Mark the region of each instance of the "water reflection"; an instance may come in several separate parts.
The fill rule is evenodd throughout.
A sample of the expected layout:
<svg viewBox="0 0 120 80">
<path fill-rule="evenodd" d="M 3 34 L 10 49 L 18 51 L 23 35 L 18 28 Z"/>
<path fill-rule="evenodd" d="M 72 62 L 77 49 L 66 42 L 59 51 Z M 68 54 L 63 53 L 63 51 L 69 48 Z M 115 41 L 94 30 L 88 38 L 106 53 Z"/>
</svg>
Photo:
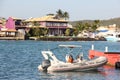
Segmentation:
<svg viewBox="0 0 120 80">
<path fill-rule="evenodd" d="M 90 79 L 91 76 L 99 75 L 99 72 L 98 74 L 99 71 L 95 72 L 97 71 L 91 71 L 89 72 L 51 72 L 47 73 L 41 72 L 40 75 L 40 79 L 44 80 L 45 79 L 59 80 L 89 80 L 87 79 L 92 80 L 96 80 L 92 78 L 95 78 L 93 77 Z"/>
<path fill-rule="evenodd" d="M 118 80 L 120 77 L 120 70 L 115 70 L 114 67 L 105 66 L 103 67 L 102 67 L 95 71 L 80 72 L 49 72 L 43 73 L 45 72 L 40 72 L 39 75 L 40 80 L 42 79 L 43 80 Z M 117 73 L 119 74 L 116 74 Z"/>
<path fill-rule="evenodd" d="M 87 57 L 88 53 L 88 51 L 91 47 L 92 44 L 95 44 L 95 49 L 102 51 L 104 51 L 104 47 L 107 46 L 108 46 L 110 51 L 118 51 L 120 46 L 120 42 L 113 42 L 95 41 L 85 42 L 77 41 L 79 42 L 74 41 L 68 42 L 48 42 L 46 45 L 46 42 L 42 41 L 7 41 L 1 40 L 0 43 L 0 51 L 1 49 L 0 56 L 0 80 L 119 80 L 120 78 L 120 70 L 116 70 L 113 68 L 99 68 L 98 71 L 88 72 L 71 72 L 53 73 L 47 73 L 39 72 L 37 68 L 40 63 L 41 65 L 41 61 L 44 59 L 41 53 L 41 50 L 44 50 L 54 48 L 60 44 L 67 44 L 82 45 L 83 49 L 84 56 Z M 60 52 L 56 50 L 55 55 L 61 59 L 59 60 L 63 60 L 64 61 L 63 57 L 65 53 L 58 53 Z M 48 45 L 47 44 L 49 44 L 49 48 Z M 75 53 L 74 55 L 76 55 Z"/>
<path fill-rule="evenodd" d="M 102 75 L 103 75 L 104 78 L 105 76 L 105 80 L 118 80 L 120 77 L 120 70 L 116 70 L 115 67 L 111 66 L 107 66 L 107 65 L 102 68 L 104 69 L 99 69 L 99 73 Z"/>
</svg>

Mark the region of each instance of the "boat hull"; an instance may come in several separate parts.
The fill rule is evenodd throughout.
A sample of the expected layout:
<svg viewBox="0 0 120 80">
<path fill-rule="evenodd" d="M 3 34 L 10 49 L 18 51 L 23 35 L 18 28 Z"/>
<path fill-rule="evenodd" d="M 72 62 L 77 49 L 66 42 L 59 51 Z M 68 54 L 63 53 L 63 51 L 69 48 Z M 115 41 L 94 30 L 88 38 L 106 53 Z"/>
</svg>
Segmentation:
<svg viewBox="0 0 120 80">
<path fill-rule="evenodd" d="M 120 61 L 120 52 L 104 52 L 93 50 L 89 50 L 89 57 L 91 58 L 93 55 L 94 57 L 97 56 L 99 57 L 100 56 L 105 56 L 108 60 L 107 64 L 113 66 L 115 66 L 116 62 Z"/>
<path fill-rule="evenodd" d="M 109 41 L 117 42 L 120 41 L 120 38 L 113 37 L 109 36 L 110 37 L 105 37 L 106 40 Z"/>
<path fill-rule="evenodd" d="M 49 67 L 48 67 L 47 71 L 52 72 L 59 72 L 72 71 L 85 71 L 96 70 L 97 68 L 102 66 L 107 63 L 107 59 L 105 57 L 102 57 L 95 59 L 91 61 L 87 61 L 78 63 L 74 62 L 76 63 L 61 63 L 53 64 Z M 42 70 L 41 66 L 39 66 L 38 69 L 41 70 Z"/>
</svg>

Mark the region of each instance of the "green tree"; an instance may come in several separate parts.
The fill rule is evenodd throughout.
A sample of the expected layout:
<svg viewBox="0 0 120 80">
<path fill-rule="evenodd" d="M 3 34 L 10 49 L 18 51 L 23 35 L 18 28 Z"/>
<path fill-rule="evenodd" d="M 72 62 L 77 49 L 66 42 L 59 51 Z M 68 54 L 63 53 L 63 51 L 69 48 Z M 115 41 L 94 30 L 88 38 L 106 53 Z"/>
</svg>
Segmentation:
<svg viewBox="0 0 120 80">
<path fill-rule="evenodd" d="M 100 21 L 101 20 L 94 20 L 95 25 L 99 25 Z"/>
<path fill-rule="evenodd" d="M 91 31 L 91 24 L 87 23 L 84 23 L 80 22 L 78 23 L 77 23 L 74 29 L 74 35 L 78 35 L 78 34 L 83 32 L 84 30 L 89 31 Z"/>
<path fill-rule="evenodd" d="M 29 32 L 26 34 L 29 34 L 29 36 L 34 36 L 38 37 L 47 35 L 48 33 L 48 29 L 47 28 L 43 28 L 35 27 L 36 28 L 31 28 Z"/>
<path fill-rule="evenodd" d="M 77 36 L 79 32 L 77 29 L 78 28 L 73 28 L 73 35 Z"/>
<path fill-rule="evenodd" d="M 70 28 L 66 29 L 65 34 L 66 36 L 70 36 L 70 29 L 68 29 Z"/>
<path fill-rule="evenodd" d="M 34 31 L 35 33 L 34 28 L 31 28 L 29 32 L 27 33 L 31 35 L 29 36 L 34 36 Z"/>
<path fill-rule="evenodd" d="M 91 26 L 89 23 L 84 23 L 84 30 L 89 31 Z"/>
<path fill-rule="evenodd" d="M 66 19 L 64 20 L 69 19 L 69 13 L 65 11 L 65 12 L 60 9 L 57 11 L 56 10 L 57 15 L 56 13 L 56 18 L 59 19 L 63 18 Z"/>
<path fill-rule="evenodd" d="M 78 33 L 82 32 L 85 28 L 84 24 L 81 22 L 79 22 L 76 26 L 77 31 L 78 29 Z"/>
<path fill-rule="evenodd" d="M 100 20 L 94 20 L 94 23 L 92 25 L 92 31 L 94 32 L 99 26 Z"/>
<path fill-rule="evenodd" d="M 69 19 L 69 13 L 68 12 L 64 12 L 63 16 L 65 19 L 65 20 Z"/>
<path fill-rule="evenodd" d="M 59 10 L 55 12 L 57 13 L 56 16 L 58 19 L 63 18 L 63 12 L 60 8 Z"/>
<path fill-rule="evenodd" d="M 35 30 L 34 34 L 35 36 L 39 36 L 39 38 L 41 34 L 40 29 L 41 28 L 33 28 L 35 29 L 34 32 Z"/>
<path fill-rule="evenodd" d="M 43 36 L 46 36 L 48 33 L 48 29 L 46 28 L 41 28 L 40 31 L 42 33 L 39 33 Z"/>
<path fill-rule="evenodd" d="M 33 36 L 39 36 L 40 38 L 41 32 L 38 26 L 37 28 L 36 28 L 31 28 L 29 32 L 30 35 Z"/>
</svg>

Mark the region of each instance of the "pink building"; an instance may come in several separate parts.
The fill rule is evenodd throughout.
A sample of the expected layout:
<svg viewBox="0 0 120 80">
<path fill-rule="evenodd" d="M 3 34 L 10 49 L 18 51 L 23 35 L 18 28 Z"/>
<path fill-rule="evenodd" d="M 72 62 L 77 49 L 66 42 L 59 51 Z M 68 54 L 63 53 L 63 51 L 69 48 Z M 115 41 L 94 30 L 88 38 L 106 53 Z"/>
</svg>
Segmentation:
<svg viewBox="0 0 120 80">
<path fill-rule="evenodd" d="M 3 26 L 5 27 L 1 26 L 2 23 L 0 22 L 0 36 L 9 37 L 18 37 L 22 36 L 22 38 L 25 34 L 25 29 L 26 27 L 22 25 L 22 21 L 24 20 L 18 18 L 10 17 L 6 20 L 6 24 Z"/>
<path fill-rule="evenodd" d="M 48 16 L 44 16 L 39 18 L 31 18 L 26 20 L 25 22 L 27 23 L 27 27 L 34 27 L 47 28 L 49 29 L 49 34 L 48 32 L 49 37 L 51 35 L 55 36 L 53 35 L 64 35 L 65 34 L 65 30 L 70 27 L 69 26 L 69 25 L 67 20 L 63 19 L 58 19 L 54 17 L 56 16 L 52 15 L 46 15 Z"/>
<path fill-rule="evenodd" d="M 0 32 L 0 36 L 6 36 L 4 37 L 10 36 L 8 37 L 15 36 L 16 31 L 15 26 L 15 24 L 13 23 L 15 23 L 13 19 L 12 19 L 10 16 L 6 22 L 6 24 L 1 26 L 0 24 L 1 27 Z"/>
<path fill-rule="evenodd" d="M 19 18 L 11 17 L 8 18 L 4 27 L 5 28 L 1 27 L 2 22 L 0 22 L 1 34 L 2 32 L 3 36 L 8 37 L 24 37 L 26 32 L 27 32 L 31 29 L 30 28 L 36 27 L 43 28 L 47 28 L 48 30 L 48 34 L 46 35 L 51 36 L 56 36 L 54 35 L 64 36 L 65 34 L 66 29 L 68 28 L 72 28 L 71 24 L 70 26 L 67 20 L 60 18 L 59 19 L 57 18 L 53 15 L 46 15 L 48 16 L 44 16 L 39 18 L 32 18 L 24 20 Z"/>
</svg>

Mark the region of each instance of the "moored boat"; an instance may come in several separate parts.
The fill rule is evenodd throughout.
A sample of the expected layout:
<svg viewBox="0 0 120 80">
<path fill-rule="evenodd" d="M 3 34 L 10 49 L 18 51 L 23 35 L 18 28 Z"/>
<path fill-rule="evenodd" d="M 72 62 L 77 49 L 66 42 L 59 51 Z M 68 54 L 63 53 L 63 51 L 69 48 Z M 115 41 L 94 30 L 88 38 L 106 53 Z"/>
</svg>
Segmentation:
<svg viewBox="0 0 120 80">
<path fill-rule="evenodd" d="M 106 35 L 105 38 L 107 41 L 111 41 L 116 42 L 120 41 L 120 32 L 112 32 L 108 34 L 107 33 L 107 37 Z"/>
<path fill-rule="evenodd" d="M 54 55 L 52 51 L 43 51 L 41 52 L 43 56 L 45 59 L 42 63 L 42 64 L 39 65 L 38 68 L 40 71 L 45 71 L 56 72 L 71 71 L 84 71 L 93 70 L 97 69 L 97 68 L 102 66 L 106 64 L 107 62 L 107 58 L 102 56 L 101 57 L 97 57 L 93 59 L 89 60 L 84 59 L 83 57 L 84 56 L 80 54 L 80 56 L 79 54 L 76 60 L 72 59 L 72 56 L 71 55 L 67 55 L 66 58 L 66 62 L 58 60 L 56 56 Z M 60 45 L 60 47 L 67 47 L 71 48 L 80 47 L 82 46 L 68 45 Z"/>
<path fill-rule="evenodd" d="M 105 52 L 94 50 L 94 48 L 92 44 L 92 48 L 93 49 L 89 50 L 89 58 L 92 58 L 101 56 L 105 56 L 108 60 L 107 64 L 113 66 L 115 66 L 115 68 L 120 68 L 120 52 L 110 52 L 108 51 L 108 47 L 106 47 L 106 51 Z"/>
</svg>

